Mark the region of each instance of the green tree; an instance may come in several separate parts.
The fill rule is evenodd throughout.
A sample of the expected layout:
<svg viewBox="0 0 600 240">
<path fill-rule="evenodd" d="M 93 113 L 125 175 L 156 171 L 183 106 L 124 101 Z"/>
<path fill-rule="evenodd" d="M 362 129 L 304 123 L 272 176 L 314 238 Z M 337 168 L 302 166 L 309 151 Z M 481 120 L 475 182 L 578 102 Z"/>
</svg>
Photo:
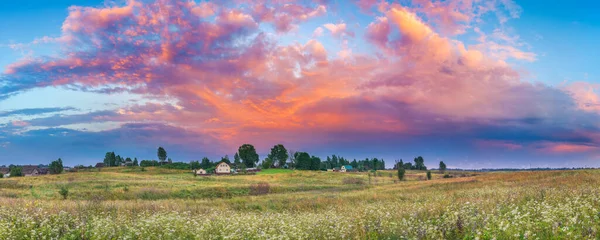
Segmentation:
<svg viewBox="0 0 600 240">
<path fill-rule="evenodd" d="M 139 166 L 139 163 L 137 158 L 134 158 L 133 165 L 134 166 Z"/>
<path fill-rule="evenodd" d="M 420 156 L 414 159 L 415 165 L 415 169 L 418 170 L 427 170 L 426 166 L 424 164 L 424 159 Z"/>
<path fill-rule="evenodd" d="M 51 162 L 49 166 L 49 173 L 52 174 L 58 174 L 62 173 L 64 168 L 63 169 L 63 164 L 61 158 L 57 159 L 59 160 L 53 161 Z"/>
<path fill-rule="evenodd" d="M 157 151 L 157 156 L 161 163 L 166 161 L 167 157 L 167 153 L 165 149 L 163 147 L 159 147 Z"/>
<path fill-rule="evenodd" d="M 22 172 L 22 167 L 18 166 L 14 166 L 10 168 L 10 177 L 21 177 L 25 175 Z"/>
<path fill-rule="evenodd" d="M 427 179 L 430 180 L 432 179 L 432 176 L 431 171 L 427 171 Z"/>
<path fill-rule="evenodd" d="M 241 162 L 240 159 L 239 154 L 236 152 L 234 156 L 234 164 L 236 167 L 240 167 Z"/>
<path fill-rule="evenodd" d="M 201 162 L 200 165 L 201 168 L 206 169 L 211 168 L 213 165 L 211 161 L 206 157 L 204 157 Z"/>
<path fill-rule="evenodd" d="M 264 159 L 261 165 L 263 169 L 267 169 L 272 167 L 274 163 L 273 159 L 272 159 L 268 157 Z"/>
<path fill-rule="evenodd" d="M 312 165 L 312 160 L 309 154 L 305 152 L 296 152 L 295 155 L 296 164 L 296 168 L 302 170 L 310 170 Z"/>
<path fill-rule="evenodd" d="M 106 167 L 110 166 L 111 160 L 111 152 L 107 152 L 105 155 L 103 163 L 104 163 L 104 166 L 108 166 Z"/>
<path fill-rule="evenodd" d="M 231 164 L 231 162 L 228 156 L 229 155 L 225 155 L 225 156 L 221 158 L 221 162 L 224 162 L 228 164 Z"/>
<path fill-rule="evenodd" d="M 112 152 L 110 154 L 109 165 L 107 166 L 116 166 L 116 159 L 117 159 L 115 154 L 116 153 Z"/>
<path fill-rule="evenodd" d="M 272 148 L 270 153 L 267 157 L 273 161 L 273 163 L 276 163 L 278 168 L 283 168 L 286 162 L 289 157 L 287 149 L 281 144 L 277 144 Z"/>
<path fill-rule="evenodd" d="M 249 168 L 255 167 L 259 160 L 259 157 L 254 146 L 250 144 L 243 144 L 243 145 L 239 147 L 238 152 L 241 159 L 244 165 Z"/>
<path fill-rule="evenodd" d="M 196 170 L 202 168 L 200 162 L 198 161 L 191 161 L 190 163 L 190 167 L 192 170 Z"/>
<path fill-rule="evenodd" d="M 447 169 L 446 164 L 442 161 L 440 161 L 439 166 L 439 170 L 442 174 L 445 173 L 446 169 Z"/>
<path fill-rule="evenodd" d="M 312 155 L 311 160 L 310 170 L 320 170 L 321 163 L 321 159 L 319 157 L 313 156 Z"/>
<path fill-rule="evenodd" d="M 403 181 L 405 176 L 405 170 L 403 165 L 399 165 L 397 171 L 398 179 L 401 181 Z"/>
</svg>

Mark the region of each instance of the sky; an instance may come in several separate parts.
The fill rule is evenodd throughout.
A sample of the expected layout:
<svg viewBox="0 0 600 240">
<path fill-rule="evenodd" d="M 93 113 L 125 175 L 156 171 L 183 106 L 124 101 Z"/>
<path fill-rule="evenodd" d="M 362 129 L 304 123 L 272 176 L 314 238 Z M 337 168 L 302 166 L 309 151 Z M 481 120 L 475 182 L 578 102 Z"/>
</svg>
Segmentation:
<svg viewBox="0 0 600 240">
<path fill-rule="evenodd" d="M 395 160 L 409 161 L 422 155 L 428 168 L 437 167 L 439 161 L 456 168 L 600 167 L 600 71 L 596 66 L 600 50 L 596 40 L 600 38 L 600 16 L 596 12 L 600 4 L 593 1 L 574 2 L 491 0 L 411 0 L 393 1 L 371 0 L 224 0 L 218 1 L 156 0 L 103 1 L 99 0 L 0 1 L 0 154 L 0 165 L 48 163 L 60 157 L 68 165 L 100 163 L 107 151 L 138 159 L 156 159 L 156 149 L 162 145 L 175 162 L 232 156 L 243 143 L 253 144 L 263 160 L 274 144 L 283 144 L 289 149 L 323 157 L 333 154 L 350 159 L 383 158 L 390 167 Z"/>
</svg>

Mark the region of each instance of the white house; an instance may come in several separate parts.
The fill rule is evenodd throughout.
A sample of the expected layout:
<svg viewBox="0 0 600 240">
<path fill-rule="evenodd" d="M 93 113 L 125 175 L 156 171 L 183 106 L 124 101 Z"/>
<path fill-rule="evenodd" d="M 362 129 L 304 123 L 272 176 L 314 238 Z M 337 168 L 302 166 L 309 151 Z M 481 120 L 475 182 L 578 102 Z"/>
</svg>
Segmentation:
<svg viewBox="0 0 600 240">
<path fill-rule="evenodd" d="M 217 174 L 229 174 L 231 173 L 231 169 L 230 165 L 225 162 L 221 162 L 216 165 L 215 172 Z"/>
<path fill-rule="evenodd" d="M 351 165 L 343 165 L 342 167 L 341 165 L 340 172 L 343 172 L 352 171 L 353 169 Z"/>
<path fill-rule="evenodd" d="M 202 169 L 199 169 L 195 170 L 195 173 L 198 175 L 203 175 L 207 174 L 206 170 Z"/>
</svg>

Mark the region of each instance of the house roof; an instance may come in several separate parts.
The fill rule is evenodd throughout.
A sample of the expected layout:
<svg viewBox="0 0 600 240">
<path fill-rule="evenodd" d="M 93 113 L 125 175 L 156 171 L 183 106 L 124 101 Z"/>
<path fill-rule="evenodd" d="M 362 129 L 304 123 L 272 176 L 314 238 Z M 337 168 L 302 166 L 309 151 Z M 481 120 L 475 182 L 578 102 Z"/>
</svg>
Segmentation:
<svg viewBox="0 0 600 240">
<path fill-rule="evenodd" d="M 344 165 L 345 169 L 347 170 L 351 170 L 354 168 L 350 165 Z"/>
<path fill-rule="evenodd" d="M 26 175 L 29 174 L 33 174 L 36 169 L 39 173 L 39 168 L 38 166 L 26 165 L 27 166 L 22 166 L 22 173 Z"/>
<path fill-rule="evenodd" d="M 103 163 L 97 163 L 95 166 L 96 168 L 103 167 L 106 165 Z"/>
<path fill-rule="evenodd" d="M 0 174 L 7 174 L 11 171 L 10 170 L 9 168 L 0 168 Z"/>
<path fill-rule="evenodd" d="M 221 161 L 217 163 L 216 166 L 221 165 L 219 164 L 224 163 L 228 165 L 229 167 L 229 164 L 225 163 L 227 162 Z"/>
</svg>

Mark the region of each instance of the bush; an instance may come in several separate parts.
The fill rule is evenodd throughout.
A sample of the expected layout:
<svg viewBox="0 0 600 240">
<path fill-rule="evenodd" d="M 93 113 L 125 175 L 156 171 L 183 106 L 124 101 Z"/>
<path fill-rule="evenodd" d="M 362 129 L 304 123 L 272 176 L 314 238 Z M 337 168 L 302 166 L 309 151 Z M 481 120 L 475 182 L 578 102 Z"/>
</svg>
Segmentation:
<svg viewBox="0 0 600 240">
<path fill-rule="evenodd" d="M 432 179 L 432 176 L 431 171 L 427 171 L 427 179 L 430 180 Z"/>
<path fill-rule="evenodd" d="M 69 192 L 68 188 L 66 186 L 62 186 L 60 190 L 59 189 L 59 193 L 63 198 L 64 199 L 66 200 L 68 196 Z"/>
<path fill-rule="evenodd" d="M 268 183 L 264 182 L 261 183 L 250 185 L 250 195 L 264 195 L 269 193 L 270 191 L 270 186 Z"/>
<path fill-rule="evenodd" d="M 402 181 L 403 180 L 404 180 L 405 175 L 405 171 L 403 167 L 399 167 L 398 170 L 398 179 Z"/>
<path fill-rule="evenodd" d="M 447 174 L 446 174 L 442 177 L 445 178 L 451 178 L 454 176 Z"/>
<path fill-rule="evenodd" d="M 350 177 L 343 179 L 343 184 L 353 184 L 360 185 L 364 184 L 364 180 L 360 178 Z"/>
<path fill-rule="evenodd" d="M 160 166 L 160 168 L 173 169 L 186 170 L 191 169 L 191 165 L 189 163 L 179 162 L 175 162 L 170 164 Z"/>
</svg>

